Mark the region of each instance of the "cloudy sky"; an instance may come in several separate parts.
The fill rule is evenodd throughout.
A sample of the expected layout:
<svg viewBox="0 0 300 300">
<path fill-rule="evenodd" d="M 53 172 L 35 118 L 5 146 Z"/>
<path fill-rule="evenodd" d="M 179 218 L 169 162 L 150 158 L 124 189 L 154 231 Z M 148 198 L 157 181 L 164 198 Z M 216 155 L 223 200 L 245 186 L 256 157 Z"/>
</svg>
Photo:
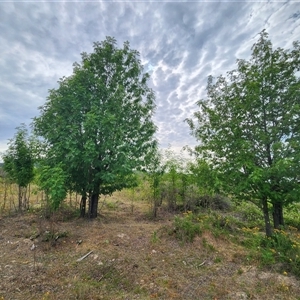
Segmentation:
<svg viewBox="0 0 300 300">
<path fill-rule="evenodd" d="M 114 36 L 121 47 L 124 41 L 130 41 L 131 48 L 138 50 L 146 70 L 152 74 L 150 84 L 156 94 L 157 109 L 154 120 L 158 128 L 157 137 L 162 148 L 166 148 L 170 145 L 174 150 L 179 150 L 186 145 L 193 146 L 197 143 L 190 133 L 189 128 L 184 119 L 191 116 L 196 109 L 195 102 L 205 96 L 206 78 L 210 75 L 217 76 L 235 68 L 236 58 L 249 59 L 251 51 L 251 47 L 258 38 L 258 34 L 262 29 L 266 29 L 275 47 L 290 48 L 293 41 L 300 38 L 300 1 L 147 1 L 20 1 L 0 0 L 0 152 L 6 151 L 8 139 L 13 137 L 16 127 L 23 123 L 30 124 L 33 117 L 39 114 L 38 107 L 45 102 L 49 89 L 57 87 L 57 79 L 72 74 L 72 64 L 81 60 L 80 52 L 92 52 L 93 42 L 104 40 L 106 36 Z"/>
</svg>

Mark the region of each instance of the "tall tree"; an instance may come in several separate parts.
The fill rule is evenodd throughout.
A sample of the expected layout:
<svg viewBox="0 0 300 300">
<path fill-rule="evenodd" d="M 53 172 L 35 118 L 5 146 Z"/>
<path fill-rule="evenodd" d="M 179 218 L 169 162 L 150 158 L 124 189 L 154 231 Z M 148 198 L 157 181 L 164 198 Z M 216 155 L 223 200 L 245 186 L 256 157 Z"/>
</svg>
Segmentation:
<svg viewBox="0 0 300 300">
<path fill-rule="evenodd" d="M 100 194 L 106 194 L 130 185 L 133 172 L 144 166 L 149 152 L 157 145 L 154 136 L 156 128 L 152 120 L 155 107 L 155 99 L 153 91 L 147 86 L 148 74 L 143 72 L 143 68 L 137 51 L 130 49 L 128 41 L 124 43 L 123 48 L 117 48 L 115 38 L 107 37 L 105 41 L 94 43 L 94 52 L 90 54 L 82 53 L 82 62 L 74 64 L 73 75 L 59 79 L 59 88 L 50 90 L 46 103 L 40 109 L 41 115 L 33 120 L 36 132 L 44 138 L 48 144 L 47 158 L 50 165 L 60 164 L 67 176 L 68 188 L 82 195 L 81 210 L 81 216 L 85 214 L 86 199 L 89 199 L 89 209 L 88 214 L 90 218 L 96 217 L 99 197 Z"/>
<path fill-rule="evenodd" d="M 18 202 L 19 210 L 28 208 L 29 204 L 26 197 L 27 187 L 34 177 L 34 159 L 33 152 L 29 136 L 28 135 L 28 131 L 24 123 L 20 125 L 22 126 L 17 127 L 17 131 L 13 139 L 10 140 L 8 144 L 8 150 L 4 153 L 3 157 L 4 165 L 4 169 L 8 176 L 12 181 L 18 185 Z"/>
<path fill-rule="evenodd" d="M 231 193 L 256 202 L 262 209 L 264 217 L 267 236 L 272 235 L 272 228 L 270 220 L 268 203 L 272 204 L 273 220 L 275 228 L 283 224 L 283 206 L 290 202 L 298 200 L 299 190 L 300 126 L 300 81 L 299 77 L 300 63 L 300 42 L 294 42 L 292 51 L 279 48 L 273 50 L 271 42 L 266 31 L 261 31 L 259 40 L 252 46 L 252 55 L 249 61 L 243 60 L 237 60 L 237 69 L 227 73 L 226 77 L 220 76 L 215 80 L 211 75 L 208 79 L 207 92 L 207 99 L 198 101 L 199 111 L 194 114 L 195 119 L 187 119 L 193 134 L 201 144 L 196 149 L 203 154 L 210 157 L 221 170 L 226 180 L 226 186 Z"/>
</svg>

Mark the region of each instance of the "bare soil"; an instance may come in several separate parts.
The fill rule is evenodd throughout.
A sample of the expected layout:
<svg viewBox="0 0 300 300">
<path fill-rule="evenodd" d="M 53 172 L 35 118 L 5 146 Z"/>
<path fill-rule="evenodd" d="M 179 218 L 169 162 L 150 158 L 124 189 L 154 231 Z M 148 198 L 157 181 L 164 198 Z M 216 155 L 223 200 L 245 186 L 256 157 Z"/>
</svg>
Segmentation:
<svg viewBox="0 0 300 300">
<path fill-rule="evenodd" d="M 150 220 L 148 203 L 138 202 L 133 203 L 116 193 L 101 209 L 100 216 L 92 221 L 72 217 L 67 209 L 49 219 L 42 216 L 41 211 L 0 217 L 0 299 L 141 299 L 273 299 L 300 299 L 300 282 L 294 277 L 260 269 L 256 266 L 247 264 L 247 253 L 246 249 L 221 237 L 216 238 L 209 232 L 204 232 L 191 243 L 184 244 L 176 239 L 172 231 L 174 215 L 160 210 L 158 220 Z M 90 254 L 81 261 L 77 261 L 89 252 Z"/>
</svg>

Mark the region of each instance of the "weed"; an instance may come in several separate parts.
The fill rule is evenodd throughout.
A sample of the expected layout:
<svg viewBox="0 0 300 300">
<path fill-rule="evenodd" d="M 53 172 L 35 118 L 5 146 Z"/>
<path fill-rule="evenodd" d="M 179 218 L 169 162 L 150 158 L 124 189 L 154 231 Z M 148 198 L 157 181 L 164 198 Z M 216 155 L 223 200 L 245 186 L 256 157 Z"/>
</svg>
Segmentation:
<svg viewBox="0 0 300 300">
<path fill-rule="evenodd" d="M 262 267 L 263 266 L 270 266 L 274 264 L 275 262 L 275 258 L 273 254 L 273 252 L 268 249 L 261 249 L 261 254 L 260 259 Z"/>
<path fill-rule="evenodd" d="M 206 238 L 203 238 L 202 241 L 203 247 L 207 249 L 211 252 L 212 252 L 216 251 L 215 247 L 207 242 Z"/>
<path fill-rule="evenodd" d="M 214 259 L 214 263 L 221 263 L 222 262 L 222 258 L 221 257 L 217 257 Z"/>
<path fill-rule="evenodd" d="M 114 202 L 106 202 L 105 204 L 107 209 L 110 210 L 114 211 L 117 210 L 118 206 L 118 203 Z"/>
<path fill-rule="evenodd" d="M 237 271 L 238 276 L 239 275 L 242 275 L 244 272 L 240 267 Z"/>
<path fill-rule="evenodd" d="M 88 298 L 91 293 L 91 288 L 88 282 L 82 281 L 77 281 L 74 286 L 73 288 L 73 292 L 75 295 L 76 299 L 82 300 L 83 299 L 88 299 Z"/>
<path fill-rule="evenodd" d="M 154 231 L 152 234 L 151 238 L 151 242 L 154 243 L 156 243 L 160 241 L 160 240 L 157 234 L 157 231 Z"/>
</svg>

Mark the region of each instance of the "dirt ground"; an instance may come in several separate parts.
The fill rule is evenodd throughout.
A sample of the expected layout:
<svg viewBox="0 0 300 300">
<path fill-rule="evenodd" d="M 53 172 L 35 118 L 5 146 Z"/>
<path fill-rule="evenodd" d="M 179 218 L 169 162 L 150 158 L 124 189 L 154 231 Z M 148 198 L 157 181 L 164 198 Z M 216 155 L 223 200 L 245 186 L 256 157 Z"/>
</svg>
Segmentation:
<svg viewBox="0 0 300 300">
<path fill-rule="evenodd" d="M 75 218 L 66 211 L 50 219 L 45 219 L 40 211 L 0 217 L 0 299 L 127 299 L 262 299 L 267 300 L 300 299 L 300 282 L 292 276 L 264 271 L 253 265 L 245 264 L 246 250 L 240 246 L 220 237 L 216 238 L 209 232 L 205 232 L 192 243 L 183 244 L 172 235 L 173 215 L 160 211 L 158 220 L 153 221 L 148 216 L 149 208 L 147 203 L 132 203 L 123 199 L 119 201 L 118 196 L 114 196 L 103 206 L 99 217 L 92 221 Z"/>
</svg>

